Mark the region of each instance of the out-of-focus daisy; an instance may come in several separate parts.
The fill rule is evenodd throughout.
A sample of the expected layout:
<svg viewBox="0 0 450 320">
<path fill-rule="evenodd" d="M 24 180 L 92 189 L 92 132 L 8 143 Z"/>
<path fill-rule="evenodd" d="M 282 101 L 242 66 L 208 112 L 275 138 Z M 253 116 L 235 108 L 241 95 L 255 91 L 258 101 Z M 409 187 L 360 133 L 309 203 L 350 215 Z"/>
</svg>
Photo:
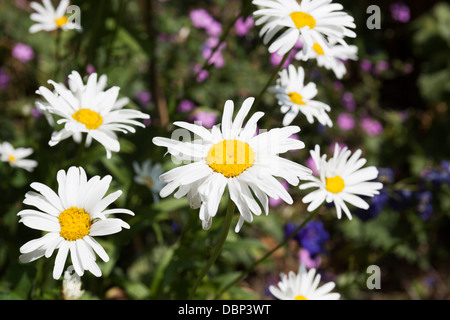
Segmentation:
<svg viewBox="0 0 450 320">
<path fill-rule="evenodd" d="M 5 141 L 0 146 L 0 157 L 1 161 L 10 163 L 11 167 L 15 167 L 23 169 L 27 171 L 32 172 L 38 164 L 38 162 L 34 160 L 28 159 L 24 159 L 33 153 L 35 151 L 31 148 L 14 148 L 10 143 Z"/>
<path fill-rule="evenodd" d="M 292 271 L 290 271 L 288 275 L 281 273 L 281 280 L 278 284 L 278 286 L 271 285 L 269 288 L 270 292 L 279 300 L 340 300 L 340 294 L 338 293 L 331 292 L 335 286 L 335 282 L 328 282 L 319 287 L 321 276 L 320 274 L 316 273 L 316 269 L 312 268 L 308 272 L 304 266 L 305 265 L 301 265 L 297 274 Z"/>
<path fill-rule="evenodd" d="M 305 73 L 302 67 L 295 68 L 293 65 L 289 65 L 288 68 L 279 72 L 279 77 L 275 86 L 270 87 L 270 91 L 275 93 L 276 97 L 281 108 L 281 112 L 285 115 L 283 119 L 283 125 L 285 126 L 291 124 L 295 117 L 300 113 L 304 114 L 309 123 L 313 123 L 315 117 L 321 125 L 326 125 L 332 128 L 332 122 L 327 113 L 331 108 L 327 104 L 312 99 L 317 95 L 318 91 L 316 87 L 315 83 L 310 82 L 304 86 L 304 79 Z"/>
<path fill-rule="evenodd" d="M 132 163 L 136 176 L 134 177 L 134 181 L 139 184 L 147 187 L 151 192 L 153 197 L 154 203 L 159 202 L 159 193 L 164 186 L 164 182 L 160 181 L 159 176 L 163 173 L 160 162 L 154 165 L 153 166 L 150 158 L 142 163 L 142 166 L 135 161 Z"/>
<path fill-rule="evenodd" d="M 89 145 L 93 138 L 104 146 L 107 154 L 107 158 L 111 158 L 111 152 L 120 152 L 120 146 L 116 132 L 117 131 L 125 133 L 130 132 L 134 133 L 136 130 L 131 125 L 146 127 L 143 123 L 137 121 L 134 119 L 150 119 L 149 115 L 137 110 L 127 109 L 122 108 L 128 102 L 127 98 L 118 99 L 119 87 L 115 86 L 105 91 L 106 77 L 101 77 L 97 82 L 97 73 L 90 74 L 85 86 L 79 72 L 73 71 L 69 76 L 69 88 L 68 88 L 51 80 L 47 81 L 54 86 L 54 93 L 42 85 L 37 92 L 48 102 L 44 104 L 37 102 L 41 110 L 45 110 L 62 118 L 57 121 L 58 124 L 65 124 L 62 129 L 53 133 L 49 143 L 52 147 L 57 144 L 62 140 L 66 139 L 72 136 L 76 141 L 81 141 L 81 136 L 84 132 L 87 136 L 86 144 Z"/>
<path fill-rule="evenodd" d="M 21 262 L 26 263 L 31 262 L 44 256 L 48 259 L 57 248 L 58 250 L 53 271 L 53 279 L 59 279 L 64 269 L 65 263 L 69 253 L 75 272 L 81 277 L 86 269 L 99 278 L 102 273 L 96 262 L 96 254 L 105 262 L 109 261 L 108 255 L 101 245 L 96 241 L 95 237 L 113 234 L 130 227 L 127 223 L 120 219 L 110 217 L 111 214 L 122 213 L 134 215 L 132 211 L 123 208 L 107 209 L 123 192 L 119 190 L 105 196 L 112 179 L 109 175 L 102 178 L 95 176 L 88 180 L 84 169 L 80 167 L 70 167 L 67 172 L 61 170 L 57 172 L 58 189 L 57 193 L 44 184 L 35 182 L 29 186 L 38 192 L 31 191 L 26 194 L 23 203 L 27 205 L 33 206 L 37 209 L 25 209 L 19 212 L 20 222 L 30 228 L 47 232 L 44 236 L 25 243 L 20 249 L 21 254 L 19 258 Z"/>
<path fill-rule="evenodd" d="M 84 293 L 84 290 L 81 290 L 81 286 L 82 284 L 80 276 L 76 273 L 73 266 L 71 264 L 64 273 L 64 277 L 62 287 L 62 296 L 64 300 L 79 300 Z"/>
<path fill-rule="evenodd" d="M 306 61 L 310 59 L 316 59 L 317 63 L 319 67 L 323 67 L 328 70 L 332 70 L 335 74 L 338 79 L 342 79 L 347 72 L 345 64 L 345 61 L 350 60 L 356 60 L 358 59 L 357 55 L 358 49 L 355 45 L 344 45 L 338 44 L 330 45 L 328 55 L 325 55 L 322 47 L 317 43 L 313 43 L 313 50 L 308 50 L 306 55 L 304 51 L 299 51 L 295 57 L 296 59 Z"/>
<path fill-rule="evenodd" d="M 351 151 L 336 144 L 332 158 L 326 161 L 326 155 L 320 155 L 320 148 L 317 144 L 314 150 L 309 151 L 319 173 L 319 177 L 311 176 L 309 178 L 310 182 L 305 183 L 300 185 L 300 189 L 317 188 L 303 198 L 303 203 L 310 203 L 307 210 L 312 211 L 325 201 L 329 203 L 333 202 L 336 208 L 338 218 L 340 219 L 343 211 L 349 219 L 353 218 L 345 202 L 347 202 L 361 209 L 369 209 L 369 204 L 359 196 L 372 197 L 377 194 L 379 194 L 379 190 L 383 187 L 382 183 L 370 181 L 377 178 L 378 174 L 377 168 L 373 166 L 362 168 L 366 162 L 366 159 L 360 157 L 362 152 L 359 149 L 351 155 Z"/>
<path fill-rule="evenodd" d="M 296 126 L 278 128 L 256 135 L 257 121 L 265 114 L 261 112 L 254 113 L 243 128 L 243 122 L 254 102 L 254 98 L 248 98 L 243 103 L 233 122 L 234 103 L 229 99 L 225 104 L 221 125 L 216 125 L 210 130 L 198 125 L 184 122 L 175 122 L 174 125 L 188 130 L 201 137 L 191 142 L 186 142 L 160 137 L 153 138 L 154 145 L 168 147 L 168 152 L 178 161 L 184 161 L 189 160 L 194 162 L 175 168 L 160 176 L 161 180 L 167 184 L 160 192 L 161 197 L 165 197 L 178 189 L 173 196 L 180 198 L 186 195 L 190 204 L 194 208 L 200 208 L 199 214 L 204 229 L 208 229 L 218 209 L 219 203 L 227 186 L 230 198 L 236 205 L 240 213 L 240 217 L 235 229 L 238 233 L 245 221 L 250 222 L 254 219 L 252 214 L 261 215 L 261 206 L 267 215 L 269 211 L 269 197 L 276 199 L 280 198 L 291 205 L 293 200 L 282 184 L 275 177 L 280 177 L 292 185 L 298 185 L 300 179 L 308 177 L 311 173 L 308 168 L 279 156 L 280 153 L 303 148 L 305 143 L 291 137 L 295 133 L 299 132 L 300 128 Z"/>
<path fill-rule="evenodd" d="M 356 37 L 356 34 L 348 28 L 356 28 L 353 17 L 342 11 L 343 6 L 330 0 L 303 0 L 299 3 L 294 0 L 253 0 L 253 3 L 260 8 L 253 13 L 257 19 L 254 25 L 263 25 L 260 31 L 260 35 L 263 39 L 264 45 L 270 42 L 280 31 L 285 30 L 271 44 L 268 49 L 270 53 L 277 51 L 279 55 L 283 55 L 293 48 L 300 37 L 304 44 L 302 49 L 306 55 L 308 51 L 312 49 L 315 43 L 319 44 L 323 49 L 324 53 L 328 55 L 328 41 L 335 41 L 345 45 L 344 37 Z"/>
<path fill-rule="evenodd" d="M 56 10 L 50 0 L 42 0 L 43 5 L 37 2 L 31 2 L 30 5 L 36 12 L 31 14 L 30 19 L 37 23 L 32 25 L 29 29 L 29 33 L 35 33 L 41 31 L 47 31 L 47 32 L 59 29 L 66 31 L 66 30 L 75 29 L 78 27 L 77 24 L 70 22 L 66 14 L 69 4 L 70 0 L 61 0 Z"/>
</svg>

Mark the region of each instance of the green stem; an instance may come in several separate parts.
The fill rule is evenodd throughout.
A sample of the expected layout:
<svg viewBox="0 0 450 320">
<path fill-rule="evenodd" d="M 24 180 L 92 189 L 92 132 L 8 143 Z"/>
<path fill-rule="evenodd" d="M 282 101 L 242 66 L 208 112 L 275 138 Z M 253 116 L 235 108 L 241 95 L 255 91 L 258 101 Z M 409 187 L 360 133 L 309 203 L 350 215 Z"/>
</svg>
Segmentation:
<svg viewBox="0 0 450 320">
<path fill-rule="evenodd" d="M 54 54 L 55 64 L 56 68 L 55 69 L 54 79 L 56 80 L 59 74 L 61 66 L 61 56 L 60 52 L 61 46 L 61 31 L 59 28 L 56 30 L 55 41 L 55 50 Z"/>
<path fill-rule="evenodd" d="M 76 166 L 80 166 L 83 152 L 84 152 L 87 138 L 87 133 L 85 134 L 82 133 L 82 140 L 81 140 L 77 155 L 76 162 Z"/>
<path fill-rule="evenodd" d="M 227 238 L 230 229 L 233 216 L 234 215 L 235 205 L 232 201 L 228 201 L 230 202 L 228 206 L 225 219 L 225 223 L 221 234 L 217 244 L 210 258 L 205 266 L 200 273 L 195 282 L 192 288 L 188 298 L 190 301 L 194 297 L 196 290 L 198 286 L 201 282 L 203 278 L 207 273 L 218 257 L 225 242 Z"/>
<path fill-rule="evenodd" d="M 274 80 L 278 74 L 282 67 L 286 61 L 292 49 L 285 54 L 282 60 L 273 73 L 268 81 L 259 94 L 256 98 L 254 104 L 253 103 L 253 108 L 257 109 L 257 106 L 262 98 L 262 97 L 270 85 Z"/>
<path fill-rule="evenodd" d="M 215 295 L 214 299 L 216 299 L 224 292 L 233 285 L 250 273 L 255 267 L 261 263 L 270 256 L 276 251 L 282 247 L 298 233 L 306 224 L 309 221 L 317 214 L 318 210 L 313 210 L 308 216 L 296 229 L 277 246 L 271 250 L 266 253 L 263 257 L 256 261 L 251 264 L 247 269 L 243 270 L 239 276 L 222 289 Z"/>
</svg>

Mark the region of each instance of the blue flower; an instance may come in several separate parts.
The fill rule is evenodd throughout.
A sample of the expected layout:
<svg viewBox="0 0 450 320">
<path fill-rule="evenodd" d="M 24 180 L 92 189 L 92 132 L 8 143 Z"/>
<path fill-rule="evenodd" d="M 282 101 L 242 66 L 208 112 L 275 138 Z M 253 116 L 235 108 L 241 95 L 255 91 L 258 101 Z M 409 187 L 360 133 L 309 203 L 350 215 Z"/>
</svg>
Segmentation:
<svg viewBox="0 0 450 320">
<path fill-rule="evenodd" d="M 391 184 L 394 180 L 394 175 L 392 169 L 388 168 L 377 168 L 379 173 L 376 180 L 383 183 L 384 188 L 380 190 L 379 194 L 372 197 L 364 197 L 363 199 L 368 202 L 369 206 L 368 210 L 360 209 L 356 210 L 355 214 L 359 219 L 363 221 L 367 221 L 376 218 L 383 209 L 390 199 L 385 187 L 386 185 Z"/>
<path fill-rule="evenodd" d="M 415 197 L 418 201 L 417 206 L 417 210 L 419 215 L 424 221 L 429 220 L 433 211 L 432 201 L 432 197 L 433 197 L 431 192 L 427 190 L 420 190 L 415 193 Z"/>
<path fill-rule="evenodd" d="M 445 183 L 450 184 L 450 162 L 446 161 L 442 161 L 438 167 L 430 168 L 425 170 L 422 174 L 423 179 L 427 181 L 431 181 L 433 184 L 438 185 Z"/>
<path fill-rule="evenodd" d="M 356 216 L 363 221 L 367 221 L 376 218 L 383 209 L 389 200 L 389 197 L 385 189 L 381 189 L 379 194 L 374 196 L 375 197 L 365 199 L 369 204 L 369 209 L 365 210 L 361 209 L 356 210 L 355 213 Z"/>
<path fill-rule="evenodd" d="M 324 243 L 330 238 L 329 233 L 325 229 L 321 221 L 310 221 L 292 238 L 297 241 L 301 247 L 305 249 L 309 252 L 312 257 L 320 253 L 325 253 Z M 288 222 L 285 227 L 285 233 L 287 237 L 293 233 L 297 227 L 295 223 Z"/>
</svg>

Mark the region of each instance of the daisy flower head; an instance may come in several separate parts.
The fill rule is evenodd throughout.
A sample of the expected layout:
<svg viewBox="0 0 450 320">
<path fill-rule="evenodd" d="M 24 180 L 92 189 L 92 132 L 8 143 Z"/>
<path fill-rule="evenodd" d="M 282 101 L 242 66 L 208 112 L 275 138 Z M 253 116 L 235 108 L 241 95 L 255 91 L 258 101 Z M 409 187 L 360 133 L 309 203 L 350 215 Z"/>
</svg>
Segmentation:
<svg viewBox="0 0 450 320">
<path fill-rule="evenodd" d="M 95 176 L 88 180 L 85 170 L 80 167 L 70 167 L 67 172 L 60 170 L 57 174 L 58 188 L 57 193 L 42 183 L 34 182 L 29 186 L 36 191 L 29 191 L 25 196 L 24 204 L 33 206 L 37 209 L 25 209 L 19 212 L 20 222 L 32 229 L 39 230 L 46 232 L 44 236 L 25 243 L 20 249 L 21 254 L 19 258 L 22 263 L 32 262 L 44 256 L 48 259 L 57 248 L 58 250 L 53 271 L 53 279 L 59 279 L 64 269 L 65 263 L 69 253 L 75 272 L 81 277 L 86 269 L 99 278 L 102 273 L 96 262 L 96 254 L 105 262 L 109 261 L 108 255 L 101 245 L 96 241 L 95 237 L 108 235 L 120 232 L 124 228 L 129 229 L 130 227 L 126 222 L 120 219 L 110 217 L 111 214 L 122 213 L 134 215 L 132 211 L 123 208 L 107 209 L 107 207 L 120 197 L 123 192 L 119 190 L 105 196 L 112 179 L 109 175 L 102 178 Z"/>
<path fill-rule="evenodd" d="M 107 76 L 102 76 L 98 79 L 97 74 L 93 73 L 88 77 L 86 85 L 78 72 L 74 71 L 69 75 L 68 88 L 51 80 L 47 81 L 55 87 L 53 92 L 42 86 L 35 92 L 46 99 L 46 103 L 37 102 L 39 108 L 62 118 L 56 122 L 65 125 L 62 129 L 53 133 L 49 142 L 50 146 L 55 146 L 62 140 L 73 137 L 76 142 L 80 142 L 82 134 L 86 134 L 86 145 L 89 146 L 93 139 L 103 145 L 106 151 L 107 158 L 111 158 L 111 152 L 120 152 L 120 146 L 116 132 L 129 133 L 137 130 L 131 125 L 145 127 L 145 125 L 134 119 L 150 119 L 149 115 L 136 110 L 122 108 L 129 102 L 128 98 L 117 99 L 120 88 L 116 86 L 112 87 L 105 91 Z"/>
<path fill-rule="evenodd" d="M 29 159 L 24 159 L 33 153 L 35 151 L 31 148 L 14 148 L 10 143 L 5 141 L 0 146 L 0 157 L 1 161 L 9 163 L 11 167 L 21 168 L 27 171 L 32 172 L 37 165 L 38 165 L 37 161 Z"/>
<path fill-rule="evenodd" d="M 312 211 L 325 201 L 329 203 L 333 202 L 337 212 L 338 219 L 340 219 L 343 211 L 351 221 L 352 216 L 345 202 L 347 202 L 358 208 L 366 210 L 369 208 L 369 204 L 359 196 L 373 197 L 378 194 L 384 185 L 380 182 L 370 181 L 377 178 L 378 174 L 378 169 L 374 166 L 362 168 L 366 162 L 366 159 L 360 157 L 362 153 L 360 149 L 353 153 L 346 147 L 340 147 L 336 142 L 333 157 L 327 160 L 325 155 L 320 156 L 320 148 L 317 144 L 314 149 L 310 153 L 317 169 L 319 177 L 313 176 L 309 177 L 310 182 L 299 185 L 299 189 L 317 188 L 303 198 L 303 203 L 309 203 L 307 210 Z"/>
<path fill-rule="evenodd" d="M 180 198 L 186 195 L 192 208 L 200 208 L 199 215 L 204 229 L 209 229 L 213 218 L 218 210 L 219 203 L 227 186 L 231 201 L 235 203 L 240 215 L 239 220 L 235 228 L 235 232 L 239 232 L 244 222 L 252 222 L 253 214 L 260 215 L 263 209 L 267 215 L 269 211 L 269 197 L 276 199 L 280 198 L 291 205 L 293 200 L 282 184 L 276 177 L 280 177 L 292 185 L 298 185 L 300 179 L 304 179 L 311 174 L 311 170 L 299 164 L 283 158 L 278 154 L 293 150 L 304 148 L 304 143 L 291 137 L 294 133 L 300 132 L 300 128 L 296 126 L 289 126 L 282 128 L 276 128 L 256 135 L 257 122 L 265 114 L 261 112 L 254 113 L 243 128 L 243 123 L 251 108 L 255 98 L 246 98 L 233 121 L 234 103 L 230 100 L 226 101 L 221 123 L 214 126 L 209 130 L 202 126 L 183 122 L 175 122 L 174 125 L 194 133 L 200 138 L 191 141 L 182 141 L 161 137 L 154 138 L 153 143 L 159 146 L 167 147 L 169 152 L 176 161 L 190 160 L 190 163 L 177 167 L 165 173 L 160 176 L 161 181 L 167 183 L 160 193 L 160 197 L 166 197 L 177 189 L 173 196 Z"/>
<path fill-rule="evenodd" d="M 316 59 L 318 67 L 323 67 L 328 70 L 332 70 L 338 79 L 342 79 L 347 72 L 345 64 L 345 61 L 350 60 L 358 60 L 357 54 L 358 50 L 357 46 L 353 45 L 332 44 L 329 48 L 328 55 L 325 55 L 323 50 L 321 46 L 317 44 L 313 44 L 313 50 L 309 50 L 305 55 L 305 51 L 300 51 L 296 54 L 295 59 L 306 61 L 312 59 Z"/>
<path fill-rule="evenodd" d="M 316 269 L 312 268 L 308 272 L 302 263 L 297 274 L 291 271 L 287 275 L 283 273 L 280 274 L 281 280 L 277 286 L 271 285 L 268 290 L 279 300 L 340 300 L 340 294 L 338 293 L 331 292 L 335 286 L 335 282 L 328 282 L 319 287 L 321 276 L 320 274 L 316 273 Z"/>
<path fill-rule="evenodd" d="M 283 119 L 283 125 L 286 126 L 292 123 L 295 117 L 300 113 L 304 115 L 309 123 L 313 123 L 315 117 L 321 125 L 332 127 L 332 122 L 327 113 L 331 110 L 330 106 L 325 103 L 312 99 L 317 95 L 318 91 L 315 83 L 311 82 L 304 84 L 305 73 L 302 67 L 295 68 L 295 66 L 291 64 L 285 69 L 279 72 L 279 77 L 275 86 L 270 87 L 270 91 L 275 93 L 276 97 L 281 108 L 281 112 L 285 115 Z"/>
<path fill-rule="evenodd" d="M 135 160 L 133 163 L 133 168 L 136 174 L 134 181 L 138 184 L 145 186 L 151 191 L 153 197 L 154 203 L 159 202 L 159 193 L 165 184 L 158 178 L 163 172 L 160 163 L 152 165 L 151 159 L 149 159 L 145 161 L 140 165 Z"/>
<path fill-rule="evenodd" d="M 30 19 L 36 23 L 32 25 L 29 29 L 29 33 L 36 33 L 40 31 L 53 31 L 59 29 L 66 31 L 67 30 L 76 29 L 80 27 L 75 23 L 69 22 L 69 19 L 66 15 L 69 5 L 70 0 L 61 0 L 58 5 L 56 9 L 55 8 L 50 0 L 42 0 L 42 4 L 34 1 L 30 3 L 31 8 L 37 11 L 31 14 Z"/>
<path fill-rule="evenodd" d="M 321 46 L 325 54 L 328 54 L 328 41 L 334 40 L 345 45 L 344 37 L 356 37 L 356 34 L 349 28 L 356 28 L 353 17 L 342 11 L 343 5 L 336 3 L 332 3 L 332 0 L 302 0 L 300 3 L 295 0 L 253 0 L 253 4 L 259 7 L 253 14 L 256 19 L 255 25 L 263 25 L 260 31 L 260 36 L 263 37 L 263 43 L 268 44 L 276 35 L 277 37 L 270 45 L 268 49 L 270 53 L 276 52 L 280 55 L 283 55 L 293 48 L 300 38 L 303 43 L 303 50 L 305 54 L 316 44 Z"/>
</svg>

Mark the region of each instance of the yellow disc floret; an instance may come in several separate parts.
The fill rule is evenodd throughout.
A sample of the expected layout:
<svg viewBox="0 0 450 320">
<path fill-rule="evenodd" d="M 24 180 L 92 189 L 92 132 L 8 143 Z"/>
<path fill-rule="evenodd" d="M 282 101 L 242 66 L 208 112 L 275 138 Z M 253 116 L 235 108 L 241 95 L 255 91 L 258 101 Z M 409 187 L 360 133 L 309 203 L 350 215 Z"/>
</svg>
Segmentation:
<svg viewBox="0 0 450 320">
<path fill-rule="evenodd" d="M 142 178 L 142 183 L 146 186 L 150 188 L 152 188 L 154 186 L 154 182 L 152 178 L 146 176 Z"/>
<path fill-rule="evenodd" d="M 288 95 L 291 101 L 292 102 L 299 105 L 306 105 L 306 104 L 303 100 L 303 98 L 299 93 L 295 92 L 289 92 Z"/>
<path fill-rule="evenodd" d="M 65 16 L 62 17 L 54 20 L 59 29 L 60 28 L 65 25 L 68 21 L 68 18 Z"/>
<path fill-rule="evenodd" d="M 309 300 L 307 298 L 302 295 L 299 295 L 295 297 L 294 300 Z"/>
<path fill-rule="evenodd" d="M 326 178 L 326 189 L 331 192 L 336 194 L 341 192 L 344 188 L 345 187 L 344 180 L 339 176 L 334 176 L 336 177 Z"/>
<path fill-rule="evenodd" d="M 314 43 L 313 48 L 315 52 L 319 55 L 324 55 L 324 53 L 323 49 L 318 43 Z"/>
<path fill-rule="evenodd" d="M 289 15 L 293 21 L 295 25 L 298 29 L 302 28 L 308 25 L 310 29 L 312 29 L 316 26 L 316 22 L 314 18 L 309 14 L 302 12 L 298 11 L 297 12 L 293 12 Z"/>
<path fill-rule="evenodd" d="M 61 212 L 58 218 L 61 228 L 60 234 L 65 240 L 70 241 L 74 241 L 78 239 L 82 239 L 85 235 L 89 234 L 90 228 L 92 224 L 90 216 L 84 209 L 80 209 L 76 207 L 72 207 Z"/>
<path fill-rule="evenodd" d="M 206 162 L 214 171 L 222 174 L 228 178 L 236 177 L 254 164 L 255 158 L 255 154 L 252 148 L 247 143 L 236 140 L 224 140 L 212 146 L 207 156 Z"/>
<path fill-rule="evenodd" d="M 86 129 L 96 129 L 101 126 L 102 122 L 103 124 L 103 119 L 100 114 L 92 110 L 82 108 L 75 112 L 72 116 L 72 118 L 86 126 Z"/>
<path fill-rule="evenodd" d="M 12 155 L 9 155 L 8 158 L 8 162 L 11 164 L 16 162 L 16 158 Z"/>
</svg>

